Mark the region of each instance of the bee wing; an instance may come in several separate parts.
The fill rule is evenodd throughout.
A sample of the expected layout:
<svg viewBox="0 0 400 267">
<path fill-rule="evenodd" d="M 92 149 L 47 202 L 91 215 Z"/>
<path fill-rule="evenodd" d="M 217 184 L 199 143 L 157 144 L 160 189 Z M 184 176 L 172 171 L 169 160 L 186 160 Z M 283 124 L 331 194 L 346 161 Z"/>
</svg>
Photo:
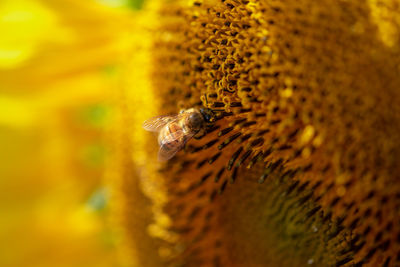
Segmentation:
<svg viewBox="0 0 400 267">
<path fill-rule="evenodd" d="M 166 124 L 170 122 L 178 119 L 178 115 L 165 115 L 161 116 L 157 116 L 149 119 L 145 121 L 144 122 L 142 125 L 143 128 L 148 131 L 155 132 L 159 132 Z"/>
<path fill-rule="evenodd" d="M 179 151 L 183 148 L 188 140 L 192 137 L 193 137 L 194 133 L 184 133 L 184 131 L 176 131 L 174 134 L 175 139 L 174 140 L 164 141 L 160 144 L 160 148 L 158 154 L 158 160 L 161 161 L 166 161 L 170 159 Z"/>
</svg>

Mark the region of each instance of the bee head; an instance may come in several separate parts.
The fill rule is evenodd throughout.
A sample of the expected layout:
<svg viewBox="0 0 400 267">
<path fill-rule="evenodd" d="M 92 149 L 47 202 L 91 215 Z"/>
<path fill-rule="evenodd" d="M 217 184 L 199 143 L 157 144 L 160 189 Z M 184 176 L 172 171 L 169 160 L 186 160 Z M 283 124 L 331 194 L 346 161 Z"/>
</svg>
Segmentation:
<svg viewBox="0 0 400 267">
<path fill-rule="evenodd" d="M 200 108 L 200 112 L 202 115 L 205 121 L 205 122 L 209 123 L 213 121 L 215 116 L 214 112 L 210 109 L 206 108 Z"/>
</svg>

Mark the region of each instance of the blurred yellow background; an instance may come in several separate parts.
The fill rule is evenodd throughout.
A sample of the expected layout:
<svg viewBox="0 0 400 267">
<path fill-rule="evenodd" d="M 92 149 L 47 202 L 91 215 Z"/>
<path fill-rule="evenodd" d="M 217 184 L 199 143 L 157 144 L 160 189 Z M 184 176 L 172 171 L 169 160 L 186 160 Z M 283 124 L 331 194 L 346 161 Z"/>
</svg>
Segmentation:
<svg viewBox="0 0 400 267">
<path fill-rule="evenodd" d="M 119 70 L 133 42 L 130 34 L 134 29 L 135 11 L 141 7 L 143 1 L 113 0 L 82 1 L 76 0 L 1 0 L 0 6 L 0 90 L 0 266 L 123 266 L 122 261 L 118 259 L 115 247 L 118 242 L 118 234 L 109 219 L 109 189 L 104 180 L 107 158 L 111 153 L 107 143 L 109 127 L 113 118 L 113 97 L 119 82 Z"/>
</svg>

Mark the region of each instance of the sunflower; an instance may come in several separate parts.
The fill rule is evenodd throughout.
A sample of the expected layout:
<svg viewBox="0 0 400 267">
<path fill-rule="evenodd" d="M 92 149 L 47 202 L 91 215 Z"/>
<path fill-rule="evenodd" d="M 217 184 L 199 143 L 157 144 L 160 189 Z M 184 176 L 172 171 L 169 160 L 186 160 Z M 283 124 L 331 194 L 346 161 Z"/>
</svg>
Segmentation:
<svg viewBox="0 0 400 267">
<path fill-rule="evenodd" d="M 400 6 L 394 1 L 321 1 L 317 4 L 311 1 L 274 1 L 207 0 L 203 1 L 160 1 L 147 7 L 147 16 L 156 16 L 144 28 L 151 39 L 141 43 L 132 59 L 132 69 L 126 79 L 134 81 L 123 89 L 117 150 L 119 154 L 115 173 L 126 237 L 141 266 L 308 266 L 395 266 L 400 264 L 399 194 L 400 190 L 398 160 L 400 152 L 399 134 Z M 154 137 L 140 130 L 140 122 L 151 116 L 174 113 L 193 107 L 207 107 L 215 111 L 218 119 L 202 139 L 189 141 L 184 149 L 165 165 L 156 162 L 157 145 Z M 143 88 L 139 96 L 136 88 Z M 156 251 L 158 256 L 147 256 Z"/>
<path fill-rule="evenodd" d="M 400 116 L 400 7 L 395 0 L 346 1 L 216 0 L 156 0 L 143 2 L 135 1 L 17 0 L 6 0 L 0 6 L 0 25 L 3 35 L 0 45 L 0 124 L 2 195 L 4 226 L 0 232 L 3 241 L 0 256 L 2 266 L 367 266 L 396 266 L 400 264 L 399 196 Z M 155 137 L 141 129 L 142 122 L 152 116 L 178 113 L 181 109 L 207 107 L 215 112 L 216 119 L 202 138 L 189 140 L 183 150 L 167 163 L 157 162 L 158 145 Z"/>
</svg>

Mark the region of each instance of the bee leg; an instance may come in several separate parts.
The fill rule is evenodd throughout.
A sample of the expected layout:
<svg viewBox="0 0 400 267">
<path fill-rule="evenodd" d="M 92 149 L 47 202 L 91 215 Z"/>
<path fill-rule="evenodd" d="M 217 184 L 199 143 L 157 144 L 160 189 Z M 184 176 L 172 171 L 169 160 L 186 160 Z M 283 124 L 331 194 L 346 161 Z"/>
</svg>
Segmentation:
<svg viewBox="0 0 400 267">
<path fill-rule="evenodd" d="M 213 127 L 215 125 L 213 123 L 209 123 L 207 124 L 206 125 L 207 130 L 208 129 Z"/>
<path fill-rule="evenodd" d="M 200 131 L 193 136 L 194 139 L 198 140 L 205 136 L 206 135 L 206 131 L 204 130 L 202 130 Z"/>
</svg>

